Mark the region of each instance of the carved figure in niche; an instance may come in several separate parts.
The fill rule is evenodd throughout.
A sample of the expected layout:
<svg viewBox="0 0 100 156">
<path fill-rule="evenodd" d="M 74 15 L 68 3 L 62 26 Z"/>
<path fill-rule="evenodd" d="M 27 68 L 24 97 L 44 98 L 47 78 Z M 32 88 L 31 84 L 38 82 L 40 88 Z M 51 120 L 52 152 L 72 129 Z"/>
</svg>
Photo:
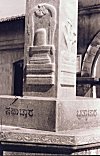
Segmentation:
<svg viewBox="0 0 100 156">
<path fill-rule="evenodd" d="M 26 83 L 30 85 L 35 85 L 37 92 L 40 92 L 40 86 L 38 85 L 50 85 L 49 87 L 51 88 L 51 84 L 52 85 L 54 85 L 55 77 L 55 73 L 54 75 L 55 69 L 55 46 L 54 41 L 56 26 L 56 11 L 55 7 L 49 4 L 45 3 L 41 3 L 30 9 L 30 11 L 26 21 L 27 25 L 26 30 L 27 36 L 26 40 L 28 44 L 27 49 L 29 55 L 28 56 L 28 61 L 26 69 Z"/>
<path fill-rule="evenodd" d="M 72 22 L 68 19 L 66 19 L 66 22 L 62 24 L 62 28 L 63 34 L 62 32 L 63 35 L 61 40 L 64 41 L 61 43 L 64 43 L 62 49 L 63 49 L 62 52 L 62 57 L 63 55 L 62 60 L 63 58 L 62 62 L 65 63 L 67 62 L 65 61 L 69 59 L 70 56 L 72 59 L 73 59 L 73 55 L 74 55 L 73 51 L 75 50 L 76 36 L 75 31 L 74 33 Z M 71 60 L 73 61 L 75 60 Z M 67 55 L 68 54 L 70 55 Z"/>
<path fill-rule="evenodd" d="M 64 34 L 64 39 L 69 53 L 70 52 L 71 52 L 72 47 L 76 41 L 75 38 L 76 34 L 74 33 L 72 24 L 70 20 L 68 18 L 67 21 L 65 25 Z"/>
<path fill-rule="evenodd" d="M 33 49 L 30 49 L 29 56 L 31 57 L 30 60 L 31 62 L 39 64 L 48 63 L 53 63 L 54 61 L 54 53 L 55 49 L 54 44 L 54 38 L 56 27 L 56 11 L 55 7 L 49 4 L 43 3 L 40 4 L 33 8 L 32 25 L 33 23 L 33 40 L 32 38 L 33 47 L 35 48 Z M 39 61 L 37 61 L 33 60 L 35 59 Z M 34 52 L 34 49 L 35 49 L 36 51 Z M 37 47 L 37 50 L 36 49 Z"/>
<path fill-rule="evenodd" d="M 49 4 L 43 3 L 42 3 L 38 5 L 34 8 L 33 20 L 34 22 L 34 32 L 33 36 L 35 36 L 36 31 L 39 29 L 44 28 L 46 33 L 46 37 L 44 36 L 46 40 L 46 42 L 47 44 L 52 45 L 54 44 L 54 37 L 56 26 L 56 11 L 55 7 Z M 34 37 L 33 41 L 34 39 L 33 43 L 34 45 L 35 39 Z"/>
</svg>

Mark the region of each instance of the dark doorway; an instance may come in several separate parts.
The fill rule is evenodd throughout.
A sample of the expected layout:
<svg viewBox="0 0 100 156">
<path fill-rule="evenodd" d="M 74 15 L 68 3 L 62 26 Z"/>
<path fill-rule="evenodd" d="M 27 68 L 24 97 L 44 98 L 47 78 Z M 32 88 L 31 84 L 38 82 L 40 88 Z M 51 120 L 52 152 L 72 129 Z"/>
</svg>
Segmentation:
<svg viewBox="0 0 100 156">
<path fill-rule="evenodd" d="M 14 66 L 14 95 L 17 96 L 22 96 L 23 92 L 23 60 L 19 60 L 21 61 L 18 61 L 13 64 Z"/>
</svg>

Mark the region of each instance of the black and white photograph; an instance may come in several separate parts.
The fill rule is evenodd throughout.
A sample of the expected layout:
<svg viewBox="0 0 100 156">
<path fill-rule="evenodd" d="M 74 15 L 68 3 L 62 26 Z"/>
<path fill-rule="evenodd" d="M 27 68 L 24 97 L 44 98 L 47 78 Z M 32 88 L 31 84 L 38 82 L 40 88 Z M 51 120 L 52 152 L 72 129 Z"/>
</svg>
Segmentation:
<svg viewBox="0 0 100 156">
<path fill-rule="evenodd" d="M 57 156 L 80 155 L 100 155 L 100 0 L 0 0 L 0 156 Z"/>
</svg>

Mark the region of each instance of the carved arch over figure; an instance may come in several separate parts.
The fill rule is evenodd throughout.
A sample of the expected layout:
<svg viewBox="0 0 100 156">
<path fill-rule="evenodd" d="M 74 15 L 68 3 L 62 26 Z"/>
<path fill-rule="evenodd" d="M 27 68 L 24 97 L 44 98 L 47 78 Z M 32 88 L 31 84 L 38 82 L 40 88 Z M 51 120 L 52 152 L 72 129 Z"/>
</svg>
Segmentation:
<svg viewBox="0 0 100 156">
<path fill-rule="evenodd" d="M 34 25 L 34 32 L 41 28 L 44 28 L 46 30 L 47 40 L 47 44 L 53 45 L 54 43 L 54 38 L 56 27 L 56 23 L 57 25 L 56 20 L 57 20 L 56 17 L 57 19 L 56 15 L 57 16 L 56 12 L 56 8 L 52 5 L 45 3 L 41 3 L 39 4 L 33 8 L 33 21 L 35 22 Z"/>
<path fill-rule="evenodd" d="M 100 47 L 100 30 L 94 37 L 92 41 L 87 50 L 83 59 L 81 72 L 81 76 L 84 77 L 92 77 L 93 75 L 95 65 L 97 60 L 100 53 L 100 49 L 99 51 Z"/>
</svg>

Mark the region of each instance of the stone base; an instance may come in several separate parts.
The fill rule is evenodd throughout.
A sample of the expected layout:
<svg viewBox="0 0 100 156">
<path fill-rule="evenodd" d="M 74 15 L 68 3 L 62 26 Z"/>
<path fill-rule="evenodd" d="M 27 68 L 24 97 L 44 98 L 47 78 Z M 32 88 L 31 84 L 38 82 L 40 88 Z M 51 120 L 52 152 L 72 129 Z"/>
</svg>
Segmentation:
<svg viewBox="0 0 100 156">
<path fill-rule="evenodd" d="M 50 156 L 50 155 L 54 156 L 57 155 L 55 156 L 61 155 L 59 156 L 72 155 L 99 155 L 100 153 L 100 127 L 92 128 L 87 130 L 87 129 L 74 130 L 63 132 L 53 132 L 41 131 L 37 130 L 27 129 L 16 127 L 7 126 L 1 125 L 0 128 L 0 148 L 1 156 L 5 155 L 6 156 L 26 156 L 24 155 L 29 156 Z"/>
<path fill-rule="evenodd" d="M 0 118 L 1 124 L 6 125 L 22 127 L 36 129 L 40 130 L 55 131 L 55 123 L 56 105 L 56 101 L 53 99 L 45 98 L 40 98 L 24 97 L 20 98 L 22 97 L 5 96 L 1 96 L 0 99 Z"/>
<path fill-rule="evenodd" d="M 51 131 L 63 131 L 79 129 L 84 128 L 88 129 L 93 127 L 97 127 L 100 126 L 100 99 L 96 99 L 90 98 L 92 99 L 85 98 L 81 98 L 77 97 L 76 99 L 59 100 L 52 98 L 23 97 L 2 96 L 1 96 L 0 99 L 0 119 L 1 125 L 18 126 L 18 127 L 29 128 L 38 130 Z"/>
<path fill-rule="evenodd" d="M 36 156 L 47 155 L 45 156 L 54 155 L 61 155 L 61 156 L 70 154 L 71 155 L 87 155 L 100 154 L 100 99 L 80 98 L 78 97 L 74 99 L 59 100 L 52 98 L 21 97 L 5 96 L 0 96 L 0 120 L 1 124 L 0 129 L 0 156 L 4 155 L 6 156 L 10 155 L 11 156 L 22 156 L 29 155 Z"/>
</svg>

